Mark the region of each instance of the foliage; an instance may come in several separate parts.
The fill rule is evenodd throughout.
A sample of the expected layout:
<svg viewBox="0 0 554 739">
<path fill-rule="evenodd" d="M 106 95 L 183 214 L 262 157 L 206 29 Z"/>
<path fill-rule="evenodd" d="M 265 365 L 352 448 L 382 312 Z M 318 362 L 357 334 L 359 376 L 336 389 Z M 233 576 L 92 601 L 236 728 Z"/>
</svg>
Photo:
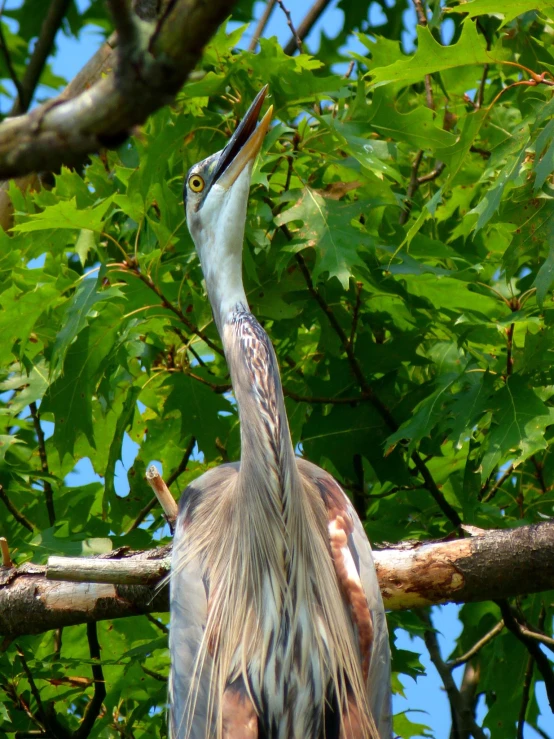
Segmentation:
<svg viewBox="0 0 554 739">
<path fill-rule="evenodd" d="M 332 472 L 352 496 L 373 542 L 439 538 L 451 534 L 457 521 L 483 528 L 513 527 L 551 517 L 554 501 L 554 378 L 551 371 L 554 354 L 554 161 L 552 5 L 540 0 L 476 0 L 444 9 L 432 2 L 429 26 L 414 29 L 403 25 L 404 2 L 380 4 L 382 25 L 366 35 L 369 3 L 341 0 L 346 22 L 334 40 L 324 35 L 312 55 L 285 56 L 276 39 L 260 39 L 259 53 L 235 52 L 244 30 L 221 29 L 206 50 L 197 77 L 183 88 L 174 107 L 161 110 L 127 144 L 92 159 L 80 172 L 64 169 L 41 191 L 24 192 L 10 185 L 16 225 L 0 237 L 0 484 L 34 530 L 25 529 L 0 503 L 1 528 L 15 560 L 42 562 L 51 554 L 78 554 L 124 546 L 149 548 L 167 540 L 168 532 L 157 508 L 136 526 L 151 494 L 143 478 L 148 464 L 157 460 L 167 478 L 189 460 L 171 488 L 175 494 L 205 469 L 240 456 L 236 407 L 227 391 L 229 378 L 182 208 L 182 177 L 192 164 L 221 148 L 260 86 L 268 82 L 276 115 L 254 175 L 246 233 L 244 278 L 251 307 L 270 333 L 280 360 L 293 439 L 303 455 Z M 165 735 L 166 613 L 97 625 L 107 696 L 91 737 Z M 86 626 L 19 639 L 18 646 L 31 668 L 42 703 L 69 731 L 77 729 L 92 691 Z M 528 653 L 504 631 L 479 652 L 480 691 L 485 697 L 484 725 L 495 739 L 512 738 L 521 707 Z M 38 708 L 15 644 L 0 654 L 1 732 L 29 731 Z M 463 654 L 501 618 L 494 604 L 467 604 L 460 613 L 464 626 L 453 655 Z M 29 4 L 10 14 L 20 25 L 6 39 L 21 74 L 36 30 Z M 549 596 L 527 598 L 518 605 L 528 623 L 552 625 Z M 98 2 L 81 16 L 73 5 L 65 31 L 77 35 L 92 21 L 111 27 Z M 395 688 L 403 691 L 399 675 L 417 677 L 422 669 L 413 653 L 397 650 Z M 424 717 L 399 714 L 396 730 L 402 737 L 429 736 Z M 390 626 L 421 634 L 416 617 L 395 614 Z M 536 727 L 539 717 L 533 672 L 527 722 Z M 355 31 L 366 52 L 351 55 L 342 49 Z M 53 87 L 61 84 L 47 66 L 42 82 Z M 89 463 L 99 481 L 80 483 Z M 44 446 L 36 433 L 39 416 L 47 437 Z M 350 76 L 337 63 L 356 61 Z M 249 19 L 250 3 L 242 4 L 239 18 Z M 119 460 L 137 453 L 125 472 Z M 53 493 L 53 516 L 46 506 L 49 490 Z"/>
</svg>

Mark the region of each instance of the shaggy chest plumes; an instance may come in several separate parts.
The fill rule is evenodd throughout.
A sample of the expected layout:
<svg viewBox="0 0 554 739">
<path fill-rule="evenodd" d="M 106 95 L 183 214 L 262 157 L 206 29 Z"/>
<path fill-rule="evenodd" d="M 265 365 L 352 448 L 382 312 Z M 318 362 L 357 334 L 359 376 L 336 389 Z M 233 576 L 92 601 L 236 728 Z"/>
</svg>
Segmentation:
<svg viewBox="0 0 554 739">
<path fill-rule="evenodd" d="M 292 448 L 274 352 L 267 335 L 251 313 L 239 304 L 224 325 L 222 335 L 241 417 L 241 440 L 243 456 L 240 466 L 225 466 L 204 476 L 201 496 L 190 486 L 181 516 L 186 533 L 185 561 L 197 561 L 208 593 L 206 627 L 198 665 L 210 664 L 215 697 L 210 708 L 215 732 L 225 734 L 223 722 L 217 727 L 218 709 L 229 686 L 237 687 L 252 700 L 263 727 L 264 735 L 276 739 L 315 739 L 323 735 L 325 725 L 339 720 L 332 706 L 346 705 L 348 690 L 358 693 L 364 702 L 358 638 L 336 577 L 329 544 L 328 515 L 320 491 L 301 476 Z"/>
</svg>

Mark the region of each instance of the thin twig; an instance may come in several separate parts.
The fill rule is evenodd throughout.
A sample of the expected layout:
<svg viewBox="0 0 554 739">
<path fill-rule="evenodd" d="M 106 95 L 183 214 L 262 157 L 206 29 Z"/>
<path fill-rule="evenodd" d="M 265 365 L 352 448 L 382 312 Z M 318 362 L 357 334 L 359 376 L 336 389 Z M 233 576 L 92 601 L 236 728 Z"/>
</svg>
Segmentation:
<svg viewBox="0 0 554 739">
<path fill-rule="evenodd" d="M 344 331 L 334 313 L 318 289 L 314 286 L 308 269 L 301 255 L 296 253 L 296 260 L 304 277 L 308 290 L 321 308 L 338 337 L 347 356 L 352 371 L 357 380 L 363 395 L 368 399 L 384 420 L 392 432 L 398 431 L 398 426 L 391 412 L 375 393 L 367 381 L 359 363 Z M 411 453 L 411 459 L 425 482 L 425 486 L 443 513 L 455 528 L 459 527 L 462 522 L 458 514 L 446 500 L 444 496 L 440 491 L 425 463 L 416 450 Z M 283 230 L 290 240 L 291 235 L 287 228 L 282 226 Z"/>
<path fill-rule="evenodd" d="M 17 98 L 10 112 L 11 116 L 20 115 L 28 110 L 47 60 L 52 51 L 56 35 L 69 8 L 72 0 L 51 0 L 46 15 L 42 23 L 41 29 L 23 76 Z"/>
<path fill-rule="evenodd" d="M 284 53 L 292 56 L 298 47 L 297 44 L 297 39 L 304 40 L 308 35 L 315 24 L 331 2 L 331 0 L 316 0 L 299 25 L 296 34 L 292 36 L 284 47 Z"/>
<path fill-rule="evenodd" d="M 549 491 L 545 481 L 544 476 L 543 469 L 544 465 L 536 459 L 536 455 L 532 455 L 530 458 L 535 468 L 536 472 L 536 476 L 538 480 L 543 494 L 545 494 Z"/>
<path fill-rule="evenodd" d="M 163 509 L 169 524 L 173 525 L 176 519 L 178 511 L 178 506 L 170 491 L 156 467 L 152 464 L 146 472 L 146 479 Z"/>
<path fill-rule="evenodd" d="M 186 469 L 196 443 L 196 438 L 192 436 L 186 448 L 182 459 L 179 465 L 168 478 L 166 484 L 168 489 Z M 138 527 L 158 502 L 158 498 L 154 497 L 139 513 L 129 528 L 127 532 L 128 533 L 138 528 Z"/>
<path fill-rule="evenodd" d="M 11 559 L 8 543 L 6 537 L 0 537 L 1 566 L 4 567 L 9 568 L 13 567 L 13 563 Z"/>
<path fill-rule="evenodd" d="M 408 186 L 404 208 L 400 213 L 399 222 L 400 225 L 404 225 L 407 221 L 411 211 L 413 197 L 418 188 L 418 173 L 423 155 L 423 150 L 419 150 L 416 155 L 412 164 L 410 177 L 410 181 Z"/>
<path fill-rule="evenodd" d="M 296 47 L 301 54 L 303 50 L 302 41 L 295 28 L 293 24 L 290 12 L 287 8 L 282 0 L 276 0 L 279 6 L 285 15 L 287 20 L 287 23 L 291 31 L 292 36 L 295 41 Z"/>
<path fill-rule="evenodd" d="M 106 690 L 105 683 L 101 661 L 100 646 L 98 639 L 96 622 L 87 623 L 87 637 L 89 648 L 90 657 L 93 661 L 91 666 L 94 683 L 94 692 L 85 709 L 82 721 L 79 727 L 72 735 L 72 739 L 86 739 L 89 735 L 101 711 L 103 702 L 106 696 Z"/>
<path fill-rule="evenodd" d="M 118 266 L 125 272 L 129 272 L 137 277 L 151 290 L 156 294 L 165 308 L 173 312 L 186 327 L 194 334 L 200 338 L 219 355 L 224 356 L 223 350 L 216 344 L 198 327 L 193 324 L 178 307 L 174 305 L 168 300 L 160 289 L 154 282 L 150 276 L 142 273 L 138 265 L 129 263 L 122 263 Z"/>
<path fill-rule="evenodd" d="M 277 0 L 269 0 L 257 25 L 248 48 L 249 52 L 254 52 L 258 43 L 259 39 L 262 35 L 274 9 Z"/>
<path fill-rule="evenodd" d="M 475 108 L 477 109 L 481 108 L 483 104 L 487 78 L 489 69 L 489 65 L 485 64 L 483 67 L 483 71 L 479 87 L 476 94 L 475 101 Z"/>
<path fill-rule="evenodd" d="M 522 633 L 526 636 L 544 644 L 550 651 L 554 651 L 554 638 L 551 637 L 545 634 L 534 631 L 523 626 L 520 626 Z"/>
<path fill-rule="evenodd" d="M 446 166 L 444 162 L 438 162 L 434 169 L 429 172 L 428 174 L 417 177 L 417 182 L 418 186 L 425 183 L 432 181 L 439 177 L 442 172 Z"/>
<path fill-rule="evenodd" d="M 344 76 L 345 79 L 349 79 L 351 75 L 355 65 L 355 61 L 353 59 L 349 64 L 349 65 L 346 72 Z"/>
<path fill-rule="evenodd" d="M 506 375 L 505 380 L 512 374 L 513 368 L 514 363 L 512 354 L 513 352 L 513 337 L 515 326 L 512 322 L 507 330 L 506 328 L 507 348 Z"/>
<path fill-rule="evenodd" d="M 548 659 L 542 651 L 537 641 L 524 634 L 520 625 L 516 620 L 510 606 L 506 600 L 494 601 L 500 609 L 506 626 L 513 634 L 526 648 L 534 660 L 544 681 L 550 708 L 554 712 L 554 676 L 551 665 Z"/>
<path fill-rule="evenodd" d="M 296 393 L 288 388 L 284 387 L 283 390 L 284 395 L 298 402 L 314 404 L 350 405 L 362 402 L 369 402 L 369 398 L 364 396 L 350 397 L 334 397 L 312 396 L 304 396 Z"/>
<path fill-rule="evenodd" d="M 522 694 L 522 700 L 518 717 L 517 732 L 517 739 L 524 739 L 524 725 L 525 725 L 527 709 L 530 697 L 530 690 L 532 682 L 534 663 L 534 659 L 532 655 L 529 655 L 528 661 L 526 666 Z M 544 606 L 543 605 L 539 617 L 539 629 L 543 626 L 546 613 Z"/>
<path fill-rule="evenodd" d="M 27 517 L 18 510 L 9 498 L 6 493 L 2 485 L 0 485 L 0 498 L 8 510 L 12 515 L 16 521 L 26 528 L 31 532 L 34 532 L 35 526 L 31 523 Z"/>
<path fill-rule="evenodd" d="M 504 626 L 503 620 L 500 620 L 497 624 L 470 648 L 465 654 L 446 663 L 451 670 L 468 662 L 473 657 L 489 642 L 499 634 L 503 630 Z"/>
<path fill-rule="evenodd" d="M 29 405 L 38 442 L 38 448 L 42 472 L 46 475 L 50 475 L 47 458 L 44 433 L 40 423 L 40 419 L 36 403 L 32 401 Z M 53 490 L 51 484 L 46 478 L 42 480 L 50 527 L 54 525 L 56 520 L 53 496 Z"/>
<path fill-rule="evenodd" d="M 45 727 L 50 734 L 58 739 L 69 739 L 69 733 L 59 723 L 56 717 L 47 713 L 44 708 L 39 691 L 34 680 L 33 675 L 29 667 L 24 654 L 20 646 L 16 644 L 17 653 L 20 660 L 27 679 L 29 683 L 29 687 L 37 705 L 37 709 L 41 724 Z"/>
<path fill-rule="evenodd" d="M 466 710 L 466 706 L 456 685 L 448 664 L 442 658 L 435 630 L 428 612 L 418 610 L 417 614 L 425 625 L 424 638 L 431 660 L 436 668 L 443 683 L 450 703 L 454 735 L 468 729 L 473 735 L 475 739 L 487 739 L 484 731 L 476 724 L 474 716 Z"/>
<path fill-rule="evenodd" d="M 146 618 L 150 622 L 164 633 L 167 634 L 169 633 L 169 630 L 167 626 L 156 618 L 150 614 L 145 614 Z"/>
<path fill-rule="evenodd" d="M 491 500 L 506 481 L 511 477 L 514 472 L 514 466 L 515 465 L 511 464 L 498 479 L 491 489 L 489 493 L 485 496 L 486 489 L 486 485 L 481 489 L 480 497 L 483 502 L 487 502 Z"/>
<path fill-rule="evenodd" d="M 356 282 L 356 299 L 354 307 L 351 330 L 349 341 L 350 346 L 353 347 L 356 335 L 358 324 L 361 302 L 361 294 L 363 286 L 363 283 L 359 282 Z"/>
</svg>

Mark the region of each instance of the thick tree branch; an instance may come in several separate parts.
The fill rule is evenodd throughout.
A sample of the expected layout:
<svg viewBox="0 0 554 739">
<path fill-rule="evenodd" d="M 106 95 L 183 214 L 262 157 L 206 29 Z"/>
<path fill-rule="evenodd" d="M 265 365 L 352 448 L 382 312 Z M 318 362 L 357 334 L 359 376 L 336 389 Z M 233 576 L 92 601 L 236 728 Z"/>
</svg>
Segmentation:
<svg viewBox="0 0 554 739">
<path fill-rule="evenodd" d="M 449 602 L 469 602 L 511 597 L 554 589 L 554 523 L 549 522 L 510 530 L 495 530 L 467 539 L 425 544 L 409 548 L 374 551 L 377 572 L 386 608 L 396 610 Z M 80 623 L 168 610 L 167 591 L 156 591 L 156 584 L 168 572 L 170 547 L 136 553 L 120 551 L 94 558 L 50 558 L 48 566 L 24 565 L 18 568 L 0 569 L 0 634 L 9 638 Z M 56 582 L 51 577 L 72 581 Z"/>
<path fill-rule="evenodd" d="M 0 178 L 5 179 L 36 171 L 54 171 L 63 163 L 69 165 L 102 148 L 121 144 L 129 135 L 134 126 L 142 124 L 151 113 L 171 101 L 200 57 L 203 47 L 234 5 L 233 0 L 219 0 L 209 3 L 198 0 L 174 0 L 158 23 L 143 24 L 143 32 L 136 35 L 135 43 L 119 55 L 116 70 L 73 99 L 68 100 L 61 96 L 26 115 L 4 121 L 0 127 Z"/>
</svg>

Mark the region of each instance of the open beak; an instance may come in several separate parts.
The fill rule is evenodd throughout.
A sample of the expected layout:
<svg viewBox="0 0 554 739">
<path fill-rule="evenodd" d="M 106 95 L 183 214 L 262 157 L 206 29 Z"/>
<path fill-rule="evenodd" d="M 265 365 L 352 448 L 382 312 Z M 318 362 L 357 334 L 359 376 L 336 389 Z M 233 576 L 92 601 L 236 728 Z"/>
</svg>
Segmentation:
<svg viewBox="0 0 554 739">
<path fill-rule="evenodd" d="M 268 91 L 268 84 L 257 95 L 246 114 L 221 154 L 218 161 L 211 184 L 217 183 L 225 189 L 229 189 L 246 166 L 255 159 L 261 148 L 262 143 L 269 127 L 274 106 L 269 107 L 256 129 L 259 114 Z"/>
</svg>

